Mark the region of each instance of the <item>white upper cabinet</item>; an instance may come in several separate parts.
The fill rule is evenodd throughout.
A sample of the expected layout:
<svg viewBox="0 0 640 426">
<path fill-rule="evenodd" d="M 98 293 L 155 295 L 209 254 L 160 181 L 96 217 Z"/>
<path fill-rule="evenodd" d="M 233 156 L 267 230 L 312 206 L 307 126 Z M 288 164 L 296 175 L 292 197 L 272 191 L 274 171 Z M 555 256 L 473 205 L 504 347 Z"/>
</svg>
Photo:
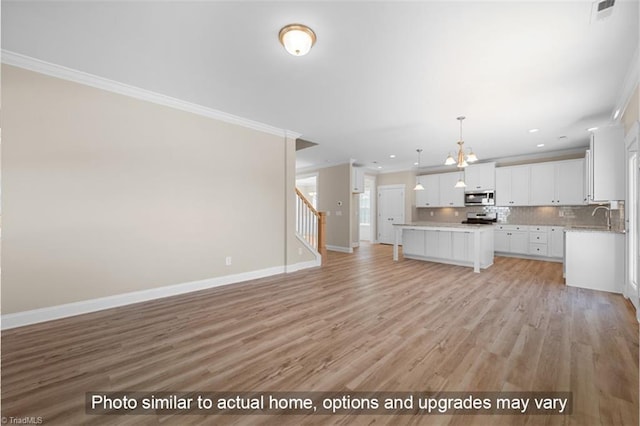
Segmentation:
<svg viewBox="0 0 640 426">
<path fill-rule="evenodd" d="M 416 207 L 460 207 L 464 206 L 464 188 L 455 188 L 455 185 L 462 176 L 462 172 L 453 172 L 451 173 L 446 173 L 418 176 L 416 181 L 422 183 L 424 190 L 416 191 Z"/>
<path fill-rule="evenodd" d="M 530 193 L 530 204 L 535 205 L 553 205 L 557 204 L 556 195 L 556 167 L 554 163 L 541 163 L 537 164 L 532 164 L 530 167 L 531 174 Z"/>
<path fill-rule="evenodd" d="M 558 163 L 557 174 L 557 199 L 559 205 L 583 205 L 587 203 L 584 178 L 585 176 L 585 159 L 567 160 Z"/>
<path fill-rule="evenodd" d="M 530 167 L 528 164 L 523 166 L 513 166 L 496 168 L 495 172 L 496 186 L 496 205 L 501 206 L 518 206 L 529 205 L 529 195 Z"/>
<path fill-rule="evenodd" d="M 440 206 L 440 191 L 439 174 L 434 174 L 432 175 L 417 176 L 416 181 L 421 183 L 425 189 L 423 190 L 415 191 L 416 197 L 416 207 L 436 207 Z"/>
<path fill-rule="evenodd" d="M 462 178 L 462 172 L 453 172 L 440 174 L 440 205 L 446 207 L 460 207 L 464 206 L 464 188 L 455 188 L 456 183 Z"/>
<path fill-rule="evenodd" d="M 364 169 L 356 167 L 352 167 L 352 193 L 364 193 Z"/>
<path fill-rule="evenodd" d="M 590 151 L 588 156 L 589 160 L 587 166 L 587 176 L 588 200 L 594 202 L 604 202 L 612 200 L 623 200 L 625 196 L 625 151 L 623 130 L 621 126 L 614 126 L 595 130 L 591 136 Z"/>
<path fill-rule="evenodd" d="M 479 164 L 473 164 L 465 168 L 465 182 L 467 186 L 465 190 L 467 191 L 484 190 L 495 190 L 495 163 L 483 163 Z"/>
<path fill-rule="evenodd" d="M 530 205 L 578 205 L 585 204 L 584 177 L 584 159 L 577 159 L 575 160 L 559 161 L 534 164 L 530 166 L 531 173 L 530 180 Z"/>
</svg>

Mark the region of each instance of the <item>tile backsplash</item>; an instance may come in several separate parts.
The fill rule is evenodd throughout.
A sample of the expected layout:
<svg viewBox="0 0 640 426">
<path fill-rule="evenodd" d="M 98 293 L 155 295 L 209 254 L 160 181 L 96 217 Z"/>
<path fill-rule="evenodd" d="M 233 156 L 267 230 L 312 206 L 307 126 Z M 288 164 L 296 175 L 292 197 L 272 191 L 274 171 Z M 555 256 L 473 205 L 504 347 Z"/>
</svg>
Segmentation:
<svg viewBox="0 0 640 426">
<path fill-rule="evenodd" d="M 606 226 L 605 211 L 598 211 L 592 216 L 595 205 L 588 206 L 535 206 L 507 207 L 487 206 L 483 207 L 437 208 L 417 208 L 414 217 L 418 221 L 447 222 L 460 222 L 465 219 L 467 213 L 478 212 L 496 212 L 499 223 L 527 225 L 547 225 L 570 226 L 574 225 L 593 226 Z M 612 228 L 618 230 L 624 230 L 624 202 L 619 202 L 617 210 L 611 210 L 611 220 Z"/>
</svg>

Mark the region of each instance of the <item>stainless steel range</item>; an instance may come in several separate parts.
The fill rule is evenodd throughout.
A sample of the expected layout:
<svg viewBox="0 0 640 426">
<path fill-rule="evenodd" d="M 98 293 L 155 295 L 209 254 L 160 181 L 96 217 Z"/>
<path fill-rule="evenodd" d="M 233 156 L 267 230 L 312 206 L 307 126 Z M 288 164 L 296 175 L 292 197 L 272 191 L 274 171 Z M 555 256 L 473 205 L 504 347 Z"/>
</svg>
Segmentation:
<svg viewBox="0 0 640 426">
<path fill-rule="evenodd" d="M 467 224 L 489 224 L 487 225 L 493 224 L 497 222 L 497 213 L 467 213 L 467 218 L 460 223 Z"/>
</svg>

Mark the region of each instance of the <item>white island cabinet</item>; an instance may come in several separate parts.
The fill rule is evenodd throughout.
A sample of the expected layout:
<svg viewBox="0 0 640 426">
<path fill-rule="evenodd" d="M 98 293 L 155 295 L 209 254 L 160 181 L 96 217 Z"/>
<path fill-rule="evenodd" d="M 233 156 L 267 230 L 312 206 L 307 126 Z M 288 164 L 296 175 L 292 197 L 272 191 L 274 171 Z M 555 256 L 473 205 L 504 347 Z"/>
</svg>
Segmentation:
<svg viewBox="0 0 640 426">
<path fill-rule="evenodd" d="M 403 244 L 403 256 L 407 258 L 473 267 L 475 272 L 485 269 L 493 264 L 494 254 L 494 233 L 492 225 L 451 224 L 444 223 L 423 222 L 410 224 L 395 224 L 396 239 L 394 245 L 394 260 L 398 261 L 398 245 Z"/>
</svg>

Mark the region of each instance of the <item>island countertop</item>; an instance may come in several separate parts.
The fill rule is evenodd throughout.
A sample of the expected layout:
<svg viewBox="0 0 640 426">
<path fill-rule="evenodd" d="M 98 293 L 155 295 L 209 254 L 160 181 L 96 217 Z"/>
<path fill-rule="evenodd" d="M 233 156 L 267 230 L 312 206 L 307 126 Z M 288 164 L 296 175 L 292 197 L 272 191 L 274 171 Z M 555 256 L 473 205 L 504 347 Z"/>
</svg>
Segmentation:
<svg viewBox="0 0 640 426">
<path fill-rule="evenodd" d="M 480 272 L 480 268 L 486 268 L 493 264 L 494 250 L 494 226 L 483 224 L 474 224 L 431 222 L 426 221 L 401 224 L 394 224 L 395 232 L 395 239 L 393 249 L 393 261 L 399 261 L 399 245 L 403 244 L 403 256 L 412 259 L 454 264 L 464 266 L 472 266 L 475 272 Z M 410 244 L 411 252 L 407 247 L 404 243 Z M 403 242 L 405 237 L 410 239 Z"/>
<path fill-rule="evenodd" d="M 409 227 L 422 228 L 432 228 L 436 229 L 447 228 L 454 228 L 468 231 L 478 229 L 487 229 L 492 230 L 494 225 L 480 224 L 466 224 L 454 222 L 451 223 L 447 222 L 436 222 L 422 221 L 420 222 L 413 222 L 402 224 L 393 224 L 393 226 L 404 227 L 411 228 Z"/>
</svg>

